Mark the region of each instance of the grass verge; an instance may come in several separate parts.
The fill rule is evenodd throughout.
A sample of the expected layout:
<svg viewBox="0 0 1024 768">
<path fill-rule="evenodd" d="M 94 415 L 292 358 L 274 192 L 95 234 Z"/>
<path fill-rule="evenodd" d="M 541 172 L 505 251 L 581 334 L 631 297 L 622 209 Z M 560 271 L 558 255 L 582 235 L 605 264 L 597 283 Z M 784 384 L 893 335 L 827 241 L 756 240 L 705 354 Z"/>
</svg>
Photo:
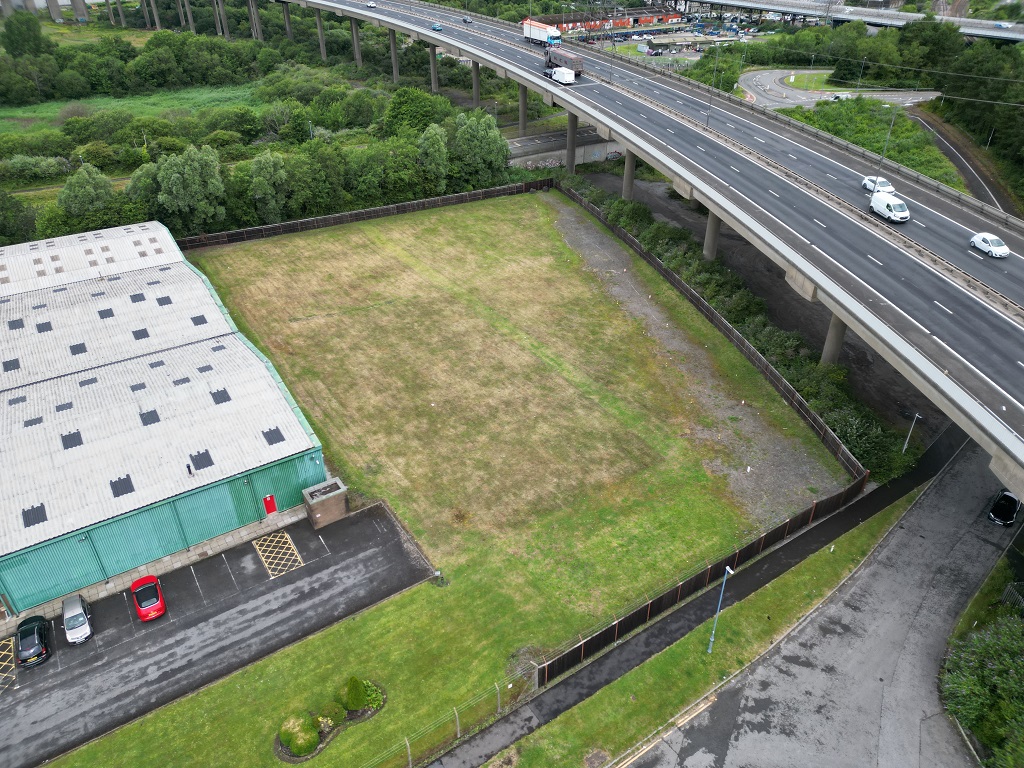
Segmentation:
<svg viewBox="0 0 1024 768">
<path fill-rule="evenodd" d="M 518 754 L 517 768 L 555 768 L 584 765 L 586 756 L 597 749 L 616 756 L 643 740 L 728 677 L 743 669 L 785 634 L 790 628 L 831 593 L 860 563 L 917 498 L 917 490 L 838 539 L 833 550 L 821 550 L 745 600 L 723 611 L 718 622 L 714 654 L 706 654 L 712 622 L 708 621 L 679 642 L 510 748 Z"/>
<path fill-rule="evenodd" d="M 326 457 L 351 487 L 367 496 L 385 496 L 452 585 L 417 587 L 189 696 L 63 758 L 59 764 L 161 766 L 165 754 L 187 754 L 194 765 L 274 766 L 270 744 L 285 715 L 318 708 L 351 673 L 377 680 L 389 693 L 388 707 L 371 721 L 339 736 L 317 760 L 322 765 L 359 766 L 499 680 L 518 653 L 563 642 L 679 572 L 749 538 L 753 523 L 731 496 L 725 479 L 707 472 L 707 464 L 734 461 L 713 438 L 696 437 L 690 425 L 726 426 L 688 401 L 683 373 L 665 362 L 641 323 L 623 312 L 554 228 L 556 212 L 540 194 L 512 197 L 204 251 L 195 257 L 242 328 L 273 361 L 323 442 Z M 765 394 L 757 375 L 730 382 L 747 399 Z M 671 313 L 681 313 L 685 301 L 674 292 L 657 296 Z"/>
</svg>

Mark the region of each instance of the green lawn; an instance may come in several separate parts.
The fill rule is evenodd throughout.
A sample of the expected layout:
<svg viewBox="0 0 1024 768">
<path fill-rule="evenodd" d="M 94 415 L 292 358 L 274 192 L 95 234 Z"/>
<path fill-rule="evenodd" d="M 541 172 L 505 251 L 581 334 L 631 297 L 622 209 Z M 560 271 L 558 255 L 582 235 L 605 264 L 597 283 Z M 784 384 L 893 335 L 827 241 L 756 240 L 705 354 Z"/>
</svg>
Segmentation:
<svg viewBox="0 0 1024 768">
<path fill-rule="evenodd" d="M 524 739 L 508 751 L 517 753 L 516 768 L 553 768 L 582 766 L 588 754 L 600 749 L 612 756 L 620 755 L 707 694 L 721 682 L 753 661 L 825 597 L 857 566 L 918 496 L 916 491 L 837 540 L 833 549 L 823 549 L 745 600 L 723 611 L 718 622 L 713 655 L 706 652 L 712 628 L 709 620 L 679 642 Z"/>
<path fill-rule="evenodd" d="M 202 87 L 170 91 L 161 91 L 150 95 L 119 98 L 104 96 L 91 97 L 74 102 L 86 105 L 95 110 L 112 109 L 127 110 L 140 117 L 157 117 L 170 110 L 186 110 L 193 112 L 209 107 L 226 107 L 243 105 L 255 107 L 260 105 L 253 94 L 255 87 L 254 83 L 236 86 Z M 64 101 L 51 101 L 35 105 L 0 108 L 0 133 L 32 131 L 58 127 L 58 120 L 61 110 L 71 102 Z"/>
<path fill-rule="evenodd" d="M 321 438 L 328 461 L 359 494 L 385 497 L 451 584 L 445 589 L 423 584 L 77 750 L 58 762 L 64 766 L 163 766 L 167 754 L 187 754 L 193 765 L 276 766 L 270 743 L 283 718 L 297 709 L 318 709 L 352 673 L 380 682 L 388 692 L 388 706 L 377 717 L 339 736 L 317 760 L 320 765 L 360 766 L 477 694 L 487 697 L 517 654 L 557 647 L 674 576 L 745 542 L 756 526 L 732 498 L 725 479 L 704 469 L 710 464 L 736 462 L 713 437 L 697 437 L 692 425 L 720 426 L 685 395 L 691 383 L 664 356 L 640 323 L 624 313 L 553 227 L 556 214 L 546 195 L 536 193 L 204 251 L 196 258 L 240 326 L 269 355 Z M 810 433 L 762 379 L 679 297 L 638 260 L 635 273 L 677 321 L 708 345 L 727 392 L 770 411 L 783 439 L 816 444 Z M 415 742 L 418 755 L 448 735 L 447 727 Z M 833 460 L 820 453 L 811 455 L 839 475 Z"/>
<path fill-rule="evenodd" d="M 849 87 L 840 87 L 831 85 L 826 82 L 831 73 L 819 72 L 797 72 L 792 75 L 792 81 L 788 75 L 786 78 L 786 84 L 794 88 L 806 90 L 821 91 L 847 91 L 856 90 Z"/>
</svg>

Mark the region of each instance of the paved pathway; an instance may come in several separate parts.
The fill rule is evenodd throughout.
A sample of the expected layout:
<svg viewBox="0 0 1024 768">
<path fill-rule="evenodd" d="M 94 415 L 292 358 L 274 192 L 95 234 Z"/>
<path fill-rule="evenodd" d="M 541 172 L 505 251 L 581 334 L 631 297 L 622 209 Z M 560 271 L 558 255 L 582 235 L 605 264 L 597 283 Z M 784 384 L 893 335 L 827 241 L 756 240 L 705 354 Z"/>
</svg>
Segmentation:
<svg viewBox="0 0 1024 768">
<path fill-rule="evenodd" d="M 971 442 L 908 512 L 857 573 L 768 654 L 720 691 L 715 702 L 681 727 L 673 728 L 663 739 L 627 765 L 633 768 L 700 768 L 824 766 L 835 768 L 878 766 L 908 768 L 965 768 L 975 764 L 939 701 L 937 679 L 946 640 L 960 614 L 1016 532 L 990 523 L 984 513 L 986 502 L 1000 486 L 987 468 L 988 456 Z"/>
</svg>

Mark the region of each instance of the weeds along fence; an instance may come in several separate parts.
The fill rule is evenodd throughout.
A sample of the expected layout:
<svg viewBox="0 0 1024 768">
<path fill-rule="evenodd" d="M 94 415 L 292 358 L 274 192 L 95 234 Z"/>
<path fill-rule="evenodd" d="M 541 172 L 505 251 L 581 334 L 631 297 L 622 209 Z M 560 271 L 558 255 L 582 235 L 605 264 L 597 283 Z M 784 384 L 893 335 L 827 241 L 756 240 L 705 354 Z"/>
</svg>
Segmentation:
<svg viewBox="0 0 1024 768">
<path fill-rule="evenodd" d="M 1003 593 L 1001 600 L 1002 604 L 1016 607 L 1024 616 L 1024 582 L 1016 582 L 1007 585 Z"/>
<path fill-rule="evenodd" d="M 484 200 L 517 195 L 533 191 L 550 189 L 554 184 L 554 179 L 549 178 L 511 184 L 503 186 L 379 207 L 339 213 L 316 217 L 217 233 L 204 234 L 176 240 L 178 247 L 183 251 L 213 246 L 225 245 L 309 231 L 341 225 Z"/>
</svg>

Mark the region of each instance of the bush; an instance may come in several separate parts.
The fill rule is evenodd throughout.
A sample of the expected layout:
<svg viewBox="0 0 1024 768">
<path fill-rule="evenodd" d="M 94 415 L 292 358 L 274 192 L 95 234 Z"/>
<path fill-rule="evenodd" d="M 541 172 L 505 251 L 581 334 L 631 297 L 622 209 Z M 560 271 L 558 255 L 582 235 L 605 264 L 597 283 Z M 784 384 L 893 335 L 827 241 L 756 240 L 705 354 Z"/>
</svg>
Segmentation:
<svg viewBox="0 0 1024 768">
<path fill-rule="evenodd" d="M 378 687 L 369 680 L 365 680 L 363 683 L 366 694 L 366 704 L 365 708 L 376 710 L 380 709 L 383 704 L 383 693 Z"/>
<path fill-rule="evenodd" d="M 346 713 L 346 709 L 339 702 L 331 701 L 322 707 L 318 717 L 323 718 L 328 718 L 336 725 L 344 720 Z"/>
<path fill-rule="evenodd" d="M 357 677 L 353 676 L 348 680 L 345 690 L 343 702 L 345 707 L 351 711 L 357 711 L 366 708 L 366 691 L 362 680 Z"/>
<path fill-rule="evenodd" d="M 309 715 L 304 713 L 293 715 L 286 719 L 280 728 L 279 737 L 281 744 L 296 756 L 303 756 L 311 753 L 318 747 L 320 739 L 317 726 Z"/>
</svg>

